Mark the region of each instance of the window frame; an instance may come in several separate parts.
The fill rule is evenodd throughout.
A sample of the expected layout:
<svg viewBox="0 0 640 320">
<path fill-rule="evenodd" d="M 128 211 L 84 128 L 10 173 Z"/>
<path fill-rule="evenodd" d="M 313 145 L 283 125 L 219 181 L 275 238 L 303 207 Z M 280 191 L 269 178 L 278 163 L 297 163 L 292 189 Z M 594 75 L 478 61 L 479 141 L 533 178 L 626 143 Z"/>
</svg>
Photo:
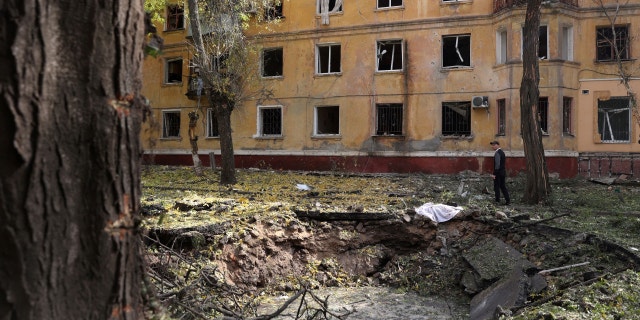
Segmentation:
<svg viewBox="0 0 640 320">
<path fill-rule="evenodd" d="M 606 38 L 602 39 L 598 39 L 601 34 L 600 30 L 611 30 L 611 25 L 608 26 L 596 26 L 596 35 L 595 39 L 596 43 L 596 58 L 595 56 L 597 62 L 608 62 L 617 61 L 618 59 L 615 55 L 614 47 L 611 43 L 611 39 Z M 625 36 L 622 40 L 618 38 L 619 32 L 616 31 L 616 43 L 624 41 L 623 52 L 625 53 L 620 55 L 620 60 L 624 61 L 630 59 L 630 46 L 631 46 L 629 34 L 630 26 L 629 24 L 622 24 L 618 25 L 614 25 L 614 29 L 624 28 Z M 608 47 L 611 55 L 610 59 L 601 59 L 600 52 L 600 48 L 604 48 Z M 608 43 L 608 45 L 604 44 Z"/>
<path fill-rule="evenodd" d="M 539 97 L 538 102 L 538 119 L 540 124 L 540 128 L 542 131 L 542 135 L 549 135 L 549 98 L 547 97 Z"/>
<path fill-rule="evenodd" d="M 340 105 L 322 105 L 320 106 L 314 106 L 314 126 L 313 137 L 333 137 L 341 135 L 340 126 Z M 319 122 L 321 121 L 320 116 L 319 109 L 323 109 L 328 108 L 334 109 L 335 107 L 337 114 L 337 121 L 338 123 L 334 126 L 337 126 L 337 132 L 333 133 L 319 133 L 319 127 L 320 129 Z"/>
<path fill-rule="evenodd" d="M 332 12 L 331 1 L 333 1 L 333 5 L 335 8 L 335 4 L 337 0 L 329 0 L 329 10 L 328 14 L 335 14 L 342 13 L 344 9 L 344 3 L 341 4 L 339 10 L 337 10 L 334 12 Z M 321 9 L 321 4 L 322 0 L 317 0 L 316 3 L 317 3 L 316 8 L 316 14 L 318 15 L 322 15 L 323 13 Z"/>
<path fill-rule="evenodd" d="M 376 0 L 376 9 L 381 10 L 391 9 L 402 8 L 404 7 L 404 0 L 382 0 Z M 385 6 L 380 6 L 381 1 L 382 2 L 386 2 L 389 4 Z M 395 1 L 395 2 L 399 1 L 400 3 L 400 5 L 393 5 L 393 2 Z"/>
<path fill-rule="evenodd" d="M 375 132 L 374 136 L 383 137 L 397 137 L 404 136 L 404 125 L 405 121 L 404 118 L 405 112 L 403 103 L 376 103 L 375 108 Z M 383 123 L 383 119 L 380 118 L 385 115 L 385 114 L 382 114 L 380 109 L 384 107 L 389 108 L 387 114 L 394 113 L 390 117 L 391 119 L 382 126 L 387 127 L 398 127 L 397 121 L 400 120 L 399 129 L 391 130 L 384 130 L 388 128 L 381 128 L 381 124 Z"/>
<path fill-rule="evenodd" d="M 282 47 L 274 47 L 272 48 L 264 48 L 262 51 L 262 60 L 261 58 L 262 65 L 261 76 L 264 78 L 279 78 L 283 77 L 284 63 L 284 52 Z M 265 72 L 266 72 L 267 60 L 266 53 L 269 52 L 275 52 L 277 51 L 281 52 L 279 57 L 278 57 L 280 61 L 279 72 L 279 74 L 271 75 L 266 75 Z"/>
<path fill-rule="evenodd" d="M 470 32 L 465 34 L 442 35 L 442 40 L 441 53 L 442 63 L 441 67 L 446 70 L 457 69 L 465 69 L 472 68 L 471 59 L 472 54 L 471 51 L 472 44 L 471 43 L 472 40 Z M 458 44 L 461 37 L 468 38 L 468 54 L 469 55 L 465 54 L 469 61 L 468 64 L 461 65 L 457 64 L 445 65 L 445 39 L 454 38 L 454 37 L 458 39 Z M 456 48 L 456 53 L 458 53 L 458 57 L 463 60 L 460 62 L 464 62 L 464 58 L 463 58 L 458 45 L 453 48 Z"/>
<path fill-rule="evenodd" d="M 499 136 L 506 136 L 506 99 L 502 98 L 503 99 L 497 99 L 497 131 L 496 135 Z"/>
<path fill-rule="evenodd" d="M 613 96 L 605 100 L 597 99 L 597 104 L 596 109 L 597 113 L 596 117 L 597 123 L 597 133 L 600 139 L 599 141 L 600 143 L 611 144 L 630 143 L 632 135 L 633 127 L 631 104 L 631 99 L 627 96 Z M 602 132 L 607 128 L 601 128 L 600 115 L 601 111 L 601 103 L 606 104 L 611 102 L 615 100 L 623 100 L 627 100 L 627 106 L 619 109 L 626 109 L 625 111 L 627 114 L 626 119 L 627 129 L 627 136 L 626 140 L 613 139 L 605 140 L 604 141 Z M 609 134 L 614 138 L 615 138 L 612 133 L 610 119 L 607 120 L 609 127 Z"/>
<path fill-rule="evenodd" d="M 162 114 L 161 139 L 167 140 L 176 139 L 180 139 L 181 137 L 180 133 L 181 129 L 181 109 L 166 109 L 161 111 Z M 167 120 L 168 122 L 167 116 L 170 114 L 177 114 L 177 128 L 167 127 Z M 177 130 L 177 135 L 169 135 L 175 130 Z"/>
<path fill-rule="evenodd" d="M 506 64 L 508 60 L 508 46 L 509 42 L 508 37 L 508 33 L 506 29 L 500 29 L 496 31 L 496 65 Z"/>
<path fill-rule="evenodd" d="M 341 43 L 323 43 L 316 45 L 316 66 L 315 75 L 338 75 L 342 73 L 341 54 Z M 338 71 L 331 71 L 334 69 L 332 63 L 332 55 L 335 54 L 332 49 L 337 47 L 338 53 Z M 322 54 L 321 50 L 328 47 L 328 55 L 327 59 L 322 59 Z M 327 72 L 321 72 L 322 68 L 321 64 L 323 60 L 327 60 Z"/>
<path fill-rule="evenodd" d="M 573 98 L 571 97 L 563 96 L 563 119 L 563 135 L 569 135 L 573 136 L 573 127 L 572 123 L 573 113 Z"/>
<path fill-rule="evenodd" d="M 574 30 L 573 25 L 563 25 L 559 34 L 559 40 L 560 58 L 566 61 L 574 61 L 574 36 L 573 34 Z"/>
<path fill-rule="evenodd" d="M 184 59 L 181 57 L 173 57 L 171 58 L 166 58 L 164 64 L 164 84 L 181 84 L 183 81 L 183 77 Z M 172 81 L 170 75 L 172 74 L 170 71 L 172 62 L 173 63 L 180 61 L 180 67 L 179 80 L 175 81 Z"/>
<path fill-rule="evenodd" d="M 282 138 L 284 134 L 283 135 L 284 130 L 283 126 L 284 118 L 284 107 L 281 105 L 262 105 L 257 107 L 257 129 L 256 134 L 253 138 Z M 264 134 L 264 119 L 263 110 L 280 110 L 280 120 L 279 129 L 280 133 L 276 134 Z"/>
<path fill-rule="evenodd" d="M 184 11 L 184 7 L 180 5 L 176 4 L 170 4 L 166 6 L 166 12 L 165 31 L 172 31 L 183 30 L 185 27 Z M 181 9 L 180 12 L 171 12 L 172 8 L 177 8 Z M 177 18 L 175 25 L 172 23 L 172 19 L 174 19 Z"/>
<path fill-rule="evenodd" d="M 443 137 L 468 137 L 472 135 L 471 124 L 471 101 L 446 101 L 441 104 L 442 111 L 441 118 L 442 124 L 441 133 Z M 467 114 L 467 118 L 462 126 L 468 127 L 468 131 L 452 128 L 445 128 L 446 124 L 453 121 L 445 119 L 449 114 L 455 116 L 456 111 L 447 112 L 445 107 L 452 108 L 447 105 L 453 105 L 457 108 L 464 107 Z M 458 124 L 455 126 L 460 127 L 461 125 Z M 465 117 L 463 116 L 458 113 L 461 117 Z"/>
<path fill-rule="evenodd" d="M 376 72 L 396 72 L 404 70 L 404 40 L 400 39 L 392 39 L 388 40 L 380 40 L 376 41 Z M 380 65 L 381 57 L 386 54 L 389 54 L 388 50 L 381 50 L 381 46 L 392 46 L 393 48 L 391 54 L 391 61 L 389 65 L 389 69 L 380 69 Z M 395 68 L 397 56 L 399 56 L 400 62 L 400 68 Z M 396 55 L 396 48 L 400 49 L 399 55 Z M 384 54 L 381 52 L 385 52 Z"/>
<path fill-rule="evenodd" d="M 215 114 L 215 110 L 212 108 L 207 108 L 207 115 L 206 129 L 205 127 L 206 133 L 206 138 L 219 138 L 220 136 L 219 128 L 217 122 L 217 118 Z M 213 134 L 214 132 L 212 131 L 214 131 L 218 134 Z"/>
</svg>

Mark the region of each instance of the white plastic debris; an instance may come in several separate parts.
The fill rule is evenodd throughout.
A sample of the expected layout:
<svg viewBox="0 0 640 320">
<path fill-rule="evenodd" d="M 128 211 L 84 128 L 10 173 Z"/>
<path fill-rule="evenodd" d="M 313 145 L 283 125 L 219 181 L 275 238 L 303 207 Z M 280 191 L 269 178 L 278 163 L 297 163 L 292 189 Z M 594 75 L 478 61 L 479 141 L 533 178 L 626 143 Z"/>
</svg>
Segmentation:
<svg viewBox="0 0 640 320">
<path fill-rule="evenodd" d="M 420 215 L 424 216 L 438 223 L 447 221 L 451 219 L 457 215 L 464 208 L 457 206 L 451 206 L 443 204 L 437 204 L 429 202 L 415 209 L 416 213 Z"/>
<path fill-rule="evenodd" d="M 296 184 L 297 189 L 300 190 L 305 190 L 307 191 L 312 189 L 311 187 L 305 184 Z"/>
</svg>

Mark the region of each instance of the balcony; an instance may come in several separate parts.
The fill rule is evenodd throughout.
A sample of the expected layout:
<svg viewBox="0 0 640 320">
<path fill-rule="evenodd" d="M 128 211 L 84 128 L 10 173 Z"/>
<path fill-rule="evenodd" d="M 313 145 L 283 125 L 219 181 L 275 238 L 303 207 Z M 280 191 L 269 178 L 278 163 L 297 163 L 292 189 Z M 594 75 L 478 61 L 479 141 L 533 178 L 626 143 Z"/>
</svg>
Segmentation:
<svg viewBox="0 0 640 320">
<path fill-rule="evenodd" d="M 204 90 L 202 90 L 203 84 L 202 86 L 202 82 L 200 78 L 197 74 L 193 74 L 189 76 L 186 96 L 191 100 L 197 100 L 198 98 L 198 92 L 200 91 L 201 95 L 204 95 Z"/>
<path fill-rule="evenodd" d="M 493 12 L 496 13 L 509 9 L 520 6 L 525 7 L 527 0 L 494 0 Z M 544 4 L 542 5 L 549 4 L 561 3 L 565 5 L 574 7 L 578 7 L 578 0 L 547 0 L 542 2 Z"/>
</svg>

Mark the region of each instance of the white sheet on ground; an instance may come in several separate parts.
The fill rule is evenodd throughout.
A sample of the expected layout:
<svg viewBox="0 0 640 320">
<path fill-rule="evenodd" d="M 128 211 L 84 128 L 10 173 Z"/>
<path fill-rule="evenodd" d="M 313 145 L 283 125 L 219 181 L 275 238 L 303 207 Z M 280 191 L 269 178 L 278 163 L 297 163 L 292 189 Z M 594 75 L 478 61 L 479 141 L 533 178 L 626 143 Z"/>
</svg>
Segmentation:
<svg viewBox="0 0 640 320">
<path fill-rule="evenodd" d="M 456 216 L 459 212 L 463 210 L 463 207 L 444 205 L 446 204 L 437 204 L 429 202 L 415 209 L 417 214 L 427 217 L 432 220 L 439 223 L 447 221 L 451 219 Z"/>
</svg>

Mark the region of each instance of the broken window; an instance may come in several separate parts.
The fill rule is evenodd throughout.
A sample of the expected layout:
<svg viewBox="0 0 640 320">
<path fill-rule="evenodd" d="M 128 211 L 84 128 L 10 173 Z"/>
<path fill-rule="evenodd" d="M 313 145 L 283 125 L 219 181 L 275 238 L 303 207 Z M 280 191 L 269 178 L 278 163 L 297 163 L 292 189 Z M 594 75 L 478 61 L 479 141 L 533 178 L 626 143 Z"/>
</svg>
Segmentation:
<svg viewBox="0 0 640 320">
<path fill-rule="evenodd" d="M 184 10 L 182 6 L 176 5 L 171 5 L 167 7 L 166 30 L 167 31 L 178 30 L 184 28 Z"/>
<path fill-rule="evenodd" d="M 175 59 L 167 59 L 165 66 L 165 83 L 177 83 L 182 82 L 182 68 L 183 62 L 181 58 Z"/>
<path fill-rule="evenodd" d="M 497 102 L 497 106 L 498 126 L 497 135 L 502 136 L 506 135 L 506 99 L 498 99 Z"/>
<path fill-rule="evenodd" d="M 542 60 L 543 59 L 547 59 L 549 58 L 548 51 L 548 37 L 547 26 L 539 26 L 539 33 L 538 31 L 539 43 L 537 57 Z M 523 50 L 527 48 L 524 48 L 524 39 L 522 36 L 521 41 L 521 58 L 523 53 L 522 50 Z M 522 34 L 524 35 L 524 27 L 522 30 Z"/>
<path fill-rule="evenodd" d="M 317 67 L 316 74 L 324 74 L 337 73 L 341 72 L 341 46 L 338 44 L 332 44 L 330 45 L 321 45 L 317 46 Z"/>
<path fill-rule="evenodd" d="M 443 36 L 442 40 L 443 44 L 443 67 L 448 68 L 463 67 L 467 67 L 471 66 L 470 61 L 470 47 L 471 35 L 456 35 L 454 36 Z"/>
<path fill-rule="evenodd" d="M 271 3 L 265 8 L 264 19 L 267 20 L 274 20 L 279 19 L 284 17 L 283 14 L 283 8 L 282 1 L 275 2 L 275 1 Z"/>
<path fill-rule="evenodd" d="M 180 110 L 166 110 L 162 112 L 162 138 L 180 138 Z"/>
<path fill-rule="evenodd" d="M 218 124 L 217 119 L 214 108 L 208 108 L 207 111 L 207 117 L 206 136 L 209 137 L 219 137 L 219 135 Z"/>
<path fill-rule="evenodd" d="M 501 30 L 497 32 L 496 37 L 496 60 L 497 64 L 505 64 L 507 61 L 507 45 L 508 41 L 507 36 L 507 31 L 505 30 Z"/>
<path fill-rule="evenodd" d="M 630 109 L 630 101 L 629 97 L 612 97 L 607 100 L 602 100 L 598 99 L 598 133 L 602 142 L 629 142 L 630 138 L 630 127 L 631 123 L 630 118 L 631 114 Z"/>
<path fill-rule="evenodd" d="M 463 102 L 444 102 L 442 105 L 442 136 L 467 136 L 471 134 L 471 104 L 468 100 Z"/>
<path fill-rule="evenodd" d="M 338 135 L 339 133 L 340 122 L 339 113 L 339 106 L 319 106 L 315 108 L 315 135 Z"/>
<path fill-rule="evenodd" d="M 317 0 L 317 12 L 322 18 L 322 24 L 327 25 L 329 24 L 329 14 L 335 13 L 342 12 L 342 6 L 343 0 Z"/>
<path fill-rule="evenodd" d="M 283 75 L 283 48 L 270 48 L 263 50 L 263 62 L 262 66 L 263 68 L 262 77 L 278 77 Z"/>
<path fill-rule="evenodd" d="M 560 38 L 560 53 L 561 59 L 571 61 L 573 60 L 573 26 L 563 26 L 561 31 Z"/>
<path fill-rule="evenodd" d="M 377 8 L 382 8 L 401 7 L 403 4 L 403 0 L 377 0 Z"/>
<path fill-rule="evenodd" d="M 392 40 L 388 41 L 377 41 L 377 71 L 383 71 L 402 70 L 403 66 L 403 59 L 402 40 Z"/>
<path fill-rule="evenodd" d="M 258 136 L 278 136 L 282 135 L 282 107 L 277 106 L 275 107 L 259 107 L 258 118 Z"/>
<path fill-rule="evenodd" d="M 597 61 L 609 61 L 618 59 L 625 60 L 629 58 L 629 41 L 628 26 L 615 26 L 613 29 L 610 25 L 606 27 L 598 27 L 597 30 L 596 43 Z"/>
<path fill-rule="evenodd" d="M 572 106 L 573 102 L 571 97 L 563 97 L 563 133 L 566 134 L 572 134 Z"/>
<path fill-rule="evenodd" d="M 548 134 L 548 110 L 549 102 L 547 97 L 540 97 L 538 103 L 538 115 L 541 129 L 543 134 L 546 135 Z"/>
<path fill-rule="evenodd" d="M 398 103 L 392 103 L 390 104 L 377 104 L 376 107 L 377 126 L 376 127 L 376 135 L 403 135 L 403 105 Z"/>
</svg>

